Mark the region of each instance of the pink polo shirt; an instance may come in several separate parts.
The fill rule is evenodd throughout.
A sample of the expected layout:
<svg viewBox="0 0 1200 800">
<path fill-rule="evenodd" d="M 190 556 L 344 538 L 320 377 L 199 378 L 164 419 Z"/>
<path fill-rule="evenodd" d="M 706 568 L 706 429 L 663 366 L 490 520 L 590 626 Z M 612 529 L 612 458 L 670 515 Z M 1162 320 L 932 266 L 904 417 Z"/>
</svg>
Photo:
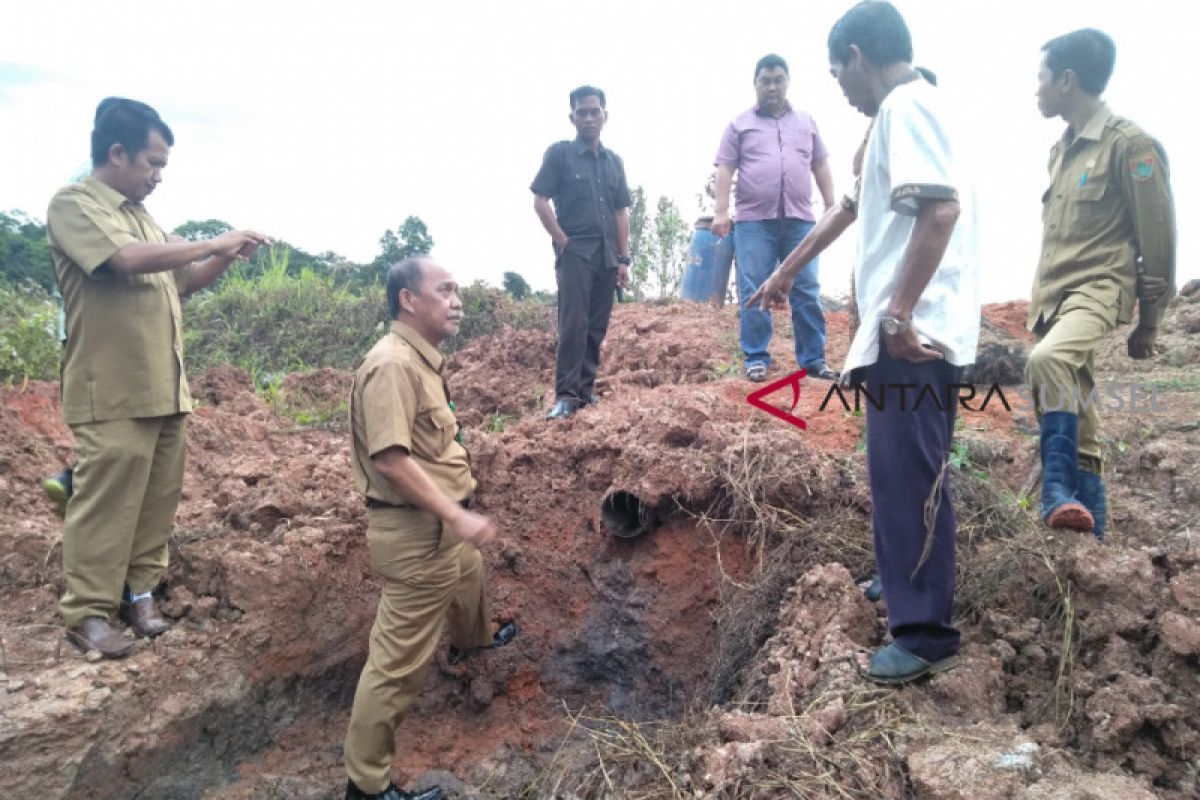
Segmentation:
<svg viewBox="0 0 1200 800">
<path fill-rule="evenodd" d="M 715 166 L 732 166 L 737 172 L 735 221 L 767 220 L 786 217 L 812 221 L 812 168 L 826 161 L 828 154 L 813 119 L 808 113 L 795 111 L 789 104 L 779 118 L 751 108 L 738 115 L 725 130 L 714 162 Z"/>
</svg>

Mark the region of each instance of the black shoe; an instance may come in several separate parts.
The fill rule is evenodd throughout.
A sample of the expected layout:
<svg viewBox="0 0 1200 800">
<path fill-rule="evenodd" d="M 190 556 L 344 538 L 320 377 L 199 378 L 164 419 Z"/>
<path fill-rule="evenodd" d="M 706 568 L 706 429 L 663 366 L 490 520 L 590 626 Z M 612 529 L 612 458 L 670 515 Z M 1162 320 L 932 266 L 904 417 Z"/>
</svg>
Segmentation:
<svg viewBox="0 0 1200 800">
<path fill-rule="evenodd" d="M 869 578 L 859 583 L 866 598 L 872 602 L 877 602 L 883 597 L 883 590 L 881 576 L 876 573 Z M 868 585 L 862 586 L 863 582 Z"/>
<path fill-rule="evenodd" d="M 442 800 L 445 796 L 441 788 L 436 786 L 413 792 L 407 792 L 401 789 L 394 784 L 389 784 L 388 788 L 382 792 L 371 794 L 362 792 L 352 781 L 348 781 L 345 800 Z"/>
<path fill-rule="evenodd" d="M 564 419 L 569 417 L 579 409 L 580 405 L 580 401 L 572 398 L 562 398 L 557 401 L 552 409 L 547 415 L 547 419 Z"/>
<path fill-rule="evenodd" d="M 830 368 L 825 364 L 821 364 L 812 368 L 806 368 L 807 377 L 810 377 L 833 382 L 840 380 L 840 373 Z"/>
<path fill-rule="evenodd" d="M 588 393 L 583 396 L 581 403 L 585 406 L 595 405 L 599 402 L 599 398 L 593 393 Z"/>
<path fill-rule="evenodd" d="M 68 467 L 59 473 L 42 481 L 42 487 L 49 498 L 54 502 L 59 516 L 65 516 L 66 505 L 73 494 L 73 468 Z"/>
<path fill-rule="evenodd" d="M 463 661 L 472 653 L 480 649 L 492 649 L 505 646 L 512 642 L 517 636 L 519 632 L 519 627 L 515 621 L 511 621 L 499 626 L 493 637 L 493 644 L 464 651 L 452 645 L 450 647 L 447 660 L 449 664 L 454 665 Z"/>
</svg>

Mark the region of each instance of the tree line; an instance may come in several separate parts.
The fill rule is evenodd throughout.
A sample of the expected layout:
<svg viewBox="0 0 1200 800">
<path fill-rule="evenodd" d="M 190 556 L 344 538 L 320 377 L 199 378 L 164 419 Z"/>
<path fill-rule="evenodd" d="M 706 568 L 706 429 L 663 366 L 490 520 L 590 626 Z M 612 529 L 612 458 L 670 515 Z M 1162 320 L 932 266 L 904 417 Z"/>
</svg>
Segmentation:
<svg viewBox="0 0 1200 800">
<path fill-rule="evenodd" d="M 632 193 L 633 204 L 630 210 L 632 264 L 631 285 L 626 300 L 643 300 L 677 296 L 687 261 L 691 227 L 670 197 L 661 197 L 651 206 L 644 188 L 639 185 Z M 274 259 L 285 255 L 288 273 L 298 275 L 307 270 L 332 280 L 334 285 L 357 292 L 382 283 L 387 266 L 408 256 L 432 251 L 435 242 L 424 220 L 412 214 L 395 228 L 386 230 L 379 239 L 379 253 L 370 263 L 356 263 L 332 251 L 313 254 L 286 242 L 277 243 Z M 21 211 L 0 212 L 0 284 L 56 292 L 56 281 L 46 238 L 46 224 Z M 191 220 L 173 229 L 172 234 L 192 241 L 213 238 L 233 228 L 230 224 L 218 219 Z M 534 292 L 519 271 L 504 272 L 501 286 L 516 299 L 536 298 L 548 299 L 549 295 Z M 244 278 L 254 279 L 268 269 L 272 262 L 267 253 L 260 252 L 251 261 L 234 267 Z"/>
</svg>

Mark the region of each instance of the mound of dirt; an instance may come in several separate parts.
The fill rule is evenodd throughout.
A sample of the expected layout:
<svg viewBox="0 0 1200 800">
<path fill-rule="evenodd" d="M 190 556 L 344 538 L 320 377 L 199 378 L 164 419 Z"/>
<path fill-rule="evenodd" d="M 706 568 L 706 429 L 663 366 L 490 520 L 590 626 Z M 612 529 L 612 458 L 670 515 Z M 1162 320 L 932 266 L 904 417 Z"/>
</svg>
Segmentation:
<svg viewBox="0 0 1200 800">
<path fill-rule="evenodd" d="M 450 666 L 442 650 L 412 717 L 399 732 L 396 777 L 404 783 L 441 781 L 456 797 L 665 797 L 1194 797 L 1200 745 L 1200 553 L 1187 534 L 1199 500 L 1200 399 L 1186 327 L 1196 300 L 1184 295 L 1163 324 L 1162 353 L 1145 365 L 1122 357 L 1123 330 L 1106 342 L 1100 370 L 1159 384 L 1160 414 L 1105 415 L 1111 508 L 1108 544 L 1046 536 L 1022 497 L 1035 456 L 1032 439 L 1002 406 L 964 414 L 953 484 L 961 521 L 959 621 L 964 633 L 963 667 L 922 684 L 883 692 L 857 677 L 848 656 L 882 641 L 883 609 L 864 600 L 854 581 L 870 569 L 870 503 L 861 451 L 863 417 L 829 401 L 829 384 L 808 379 L 768 400 L 808 422 L 806 431 L 788 425 L 745 402 L 754 386 L 738 378 L 735 312 L 686 303 L 618 306 L 601 364 L 600 403 L 553 425 L 542 418 L 553 393 L 553 335 L 505 329 L 452 355 L 448 377 L 480 482 L 477 505 L 500 524 L 503 540 L 485 553 L 496 617 L 521 621 L 518 644 Z M 335 797 L 342 780 L 340 746 L 378 595 L 365 548 L 362 502 L 351 490 L 345 432 L 325 424 L 343 415 L 350 375 L 332 370 L 295 376 L 259 393 L 246 372 L 223 367 L 192 380 L 199 407 L 189 422 L 189 467 L 162 598 L 177 627 L 122 662 L 93 662 L 63 644 L 56 605 L 62 587 L 60 526 L 37 483 L 70 459 L 71 435 L 61 421 L 55 383 L 0 389 L 0 557 L 3 724 L 0 731 L 1 796 L 185 798 Z M 985 328 L 1011 378 L 1027 345 L 1023 303 L 988 309 Z M 617 492 L 649 530 L 630 540 L 612 536 L 600 509 Z M 848 347 L 845 313 L 829 313 L 830 362 L 837 365 Z M 774 380 L 792 369 L 791 342 L 782 326 L 772 344 Z"/>
</svg>

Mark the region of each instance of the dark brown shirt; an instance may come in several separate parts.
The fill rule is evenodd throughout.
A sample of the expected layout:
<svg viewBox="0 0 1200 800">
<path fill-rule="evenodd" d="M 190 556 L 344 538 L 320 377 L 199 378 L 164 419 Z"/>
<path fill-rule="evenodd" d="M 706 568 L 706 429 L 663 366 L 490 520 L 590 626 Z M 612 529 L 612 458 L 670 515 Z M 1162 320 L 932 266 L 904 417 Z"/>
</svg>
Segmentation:
<svg viewBox="0 0 1200 800">
<path fill-rule="evenodd" d="M 576 255 L 589 260 L 597 260 L 602 257 L 605 266 L 616 268 L 617 246 L 616 212 L 632 205 L 622 160 L 616 153 L 600 145 L 595 153 L 582 139 L 572 141 L 558 141 L 546 151 L 542 165 L 530 188 L 534 194 L 552 199 L 557 220 L 571 241 L 567 244 Z"/>
</svg>

